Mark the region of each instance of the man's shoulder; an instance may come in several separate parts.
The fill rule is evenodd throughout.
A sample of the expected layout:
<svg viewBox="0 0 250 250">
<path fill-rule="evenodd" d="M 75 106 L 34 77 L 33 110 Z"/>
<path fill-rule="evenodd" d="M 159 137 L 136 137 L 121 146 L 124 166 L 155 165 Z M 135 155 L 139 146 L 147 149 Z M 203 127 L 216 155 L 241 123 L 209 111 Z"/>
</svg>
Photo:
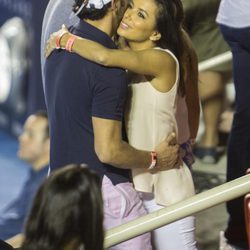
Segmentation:
<svg viewBox="0 0 250 250">
<path fill-rule="evenodd" d="M 117 82 L 123 82 L 124 84 L 127 80 L 127 75 L 125 70 L 120 68 L 111 67 L 107 67 L 100 65 L 98 65 L 94 63 L 93 65 L 96 66 L 95 77 L 96 79 L 100 79 L 104 82 L 113 82 L 117 84 L 119 83 Z"/>
</svg>

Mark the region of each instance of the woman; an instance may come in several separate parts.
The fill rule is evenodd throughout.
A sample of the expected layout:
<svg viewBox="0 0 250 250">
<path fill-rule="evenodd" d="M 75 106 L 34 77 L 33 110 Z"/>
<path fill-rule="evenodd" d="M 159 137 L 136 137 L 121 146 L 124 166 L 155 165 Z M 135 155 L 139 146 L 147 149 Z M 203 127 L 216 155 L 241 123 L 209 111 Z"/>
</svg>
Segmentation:
<svg viewBox="0 0 250 250">
<path fill-rule="evenodd" d="M 27 222 L 25 230 L 25 238 L 23 243 L 21 249 L 26 250 L 103 250 L 103 217 L 101 191 L 100 181 L 98 176 L 85 166 L 77 165 L 69 165 L 52 173 L 40 188 L 36 196 L 29 216 Z"/>
<path fill-rule="evenodd" d="M 151 150 L 168 134 L 172 132 L 178 133 L 178 142 L 182 143 L 196 136 L 198 126 L 199 108 L 197 85 L 197 64 L 189 54 L 184 51 L 190 46 L 182 29 L 183 10 L 180 0 L 135 0 L 130 2 L 118 29 L 118 34 L 126 39 L 129 50 L 114 50 L 108 49 L 94 42 L 71 35 L 66 28 L 52 35 L 47 47 L 47 57 L 55 47 L 65 48 L 97 63 L 112 67 L 119 67 L 127 69 L 132 72 L 130 76 L 131 82 L 129 89 L 131 94 L 126 113 L 126 127 L 129 143 L 136 148 L 144 150 Z M 180 163 L 176 169 L 158 172 L 152 165 L 153 171 L 133 170 L 133 180 L 136 188 L 140 193 L 148 212 L 154 211 L 194 195 L 194 187 L 190 171 L 185 164 Z M 157 230 L 153 232 L 154 243 L 157 249 L 197 249 L 194 237 L 194 217 L 188 217 Z M 78 15 L 81 19 L 81 10 L 87 7 L 83 4 L 76 5 L 74 10 L 79 12 Z M 91 3 L 99 0 L 90 0 Z"/>
</svg>

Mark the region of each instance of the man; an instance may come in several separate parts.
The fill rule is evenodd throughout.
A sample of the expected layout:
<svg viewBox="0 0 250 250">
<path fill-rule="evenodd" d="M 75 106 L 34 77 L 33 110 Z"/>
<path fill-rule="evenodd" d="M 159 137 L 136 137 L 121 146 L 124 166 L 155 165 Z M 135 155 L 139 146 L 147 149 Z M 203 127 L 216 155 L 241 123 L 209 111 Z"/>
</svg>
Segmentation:
<svg viewBox="0 0 250 250">
<path fill-rule="evenodd" d="M 45 64 L 44 72 L 45 78 L 45 94 L 49 117 L 51 140 L 50 165 L 52 170 L 71 163 L 85 163 L 94 168 L 102 179 L 102 188 L 104 203 L 104 227 L 108 229 L 144 215 L 146 212 L 138 195 L 131 185 L 129 168 L 147 168 L 151 167 L 166 168 L 173 167 L 177 159 L 178 146 L 170 146 L 171 136 L 155 149 L 157 157 L 156 161 L 152 152 L 141 151 L 132 147 L 123 140 L 122 127 L 123 114 L 127 91 L 126 74 L 124 70 L 113 68 L 106 68 L 62 50 L 53 52 Z M 70 28 L 71 32 L 78 35 L 95 41 L 109 48 L 116 48 L 111 38 L 114 34 L 126 8 L 126 2 L 122 0 L 91 0 L 87 2 L 77 1 L 73 8 L 80 20 Z M 118 245 L 111 249 L 151 249 L 149 233 Z M 58 5 L 54 13 L 49 16 L 57 19 L 63 11 L 58 12 Z M 44 30 L 51 30 L 48 23 L 44 26 Z M 65 22 L 61 18 L 61 23 Z"/>
<path fill-rule="evenodd" d="M 0 217 L 0 238 L 6 240 L 13 236 L 22 232 L 26 216 L 27 216 L 32 203 L 33 198 L 39 186 L 44 179 L 48 173 L 49 155 L 50 145 L 47 113 L 40 111 L 30 116 L 29 116 L 24 125 L 23 131 L 19 138 L 19 145 L 18 156 L 23 160 L 27 162 L 31 167 L 30 171 L 29 176 L 22 189 L 19 196 L 9 205 L 4 210 Z"/>
</svg>

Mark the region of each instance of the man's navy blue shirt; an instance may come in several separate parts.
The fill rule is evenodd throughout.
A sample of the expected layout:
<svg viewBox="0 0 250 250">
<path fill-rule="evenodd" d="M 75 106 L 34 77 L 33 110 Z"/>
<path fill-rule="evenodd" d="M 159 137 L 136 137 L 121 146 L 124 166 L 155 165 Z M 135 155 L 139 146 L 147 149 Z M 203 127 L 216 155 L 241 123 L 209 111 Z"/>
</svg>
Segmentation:
<svg viewBox="0 0 250 250">
<path fill-rule="evenodd" d="M 64 50 L 57 50 L 52 53 L 45 63 L 45 95 L 49 118 L 51 143 L 50 166 L 52 171 L 57 168 L 73 163 L 86 163 L 92 168 L 96 170 L 101 177 L 105 174 L 115 184 L 129 181 L 129 170 L 120 169 L 107 164 L 102 163 L 98 158 L 94 149 L 94 137 L 92 121 L 92 117 L 122 121 L 127 92 L 127 80 L 125 71 L 121 69 L 105 67 L 85 59 L 74 53 L 70 53 Z M 108 35 L 95 27 L 81 20 L 69 29 L 74 34 L 95 41 L 106 47 L 114 49 L 116 48 L 114 43 Z"/>
<path fill-rule="evenodd" d="M 0 216 L 0 238 L 5 240 L 13 236 L 22 232 L 24 228 L 24 224 L 27 217 L 33 201 L 33 199 L 40 185 L 46 177 L 48 173 L 48 166 L 47 166 L 38 171 L 30 170 L 29 176 L 22 189 L 18 197 L 9 205 L 3 211 Z"/>
</svg>

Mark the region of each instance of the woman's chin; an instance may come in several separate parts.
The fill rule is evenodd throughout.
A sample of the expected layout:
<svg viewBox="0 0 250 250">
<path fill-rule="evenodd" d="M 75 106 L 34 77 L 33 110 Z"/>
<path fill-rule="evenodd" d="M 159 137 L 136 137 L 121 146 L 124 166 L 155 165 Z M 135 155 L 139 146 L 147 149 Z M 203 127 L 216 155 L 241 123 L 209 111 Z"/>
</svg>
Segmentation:
<svg viewBox="0 0 250 250">
<path fill-rule="evenodd" d="M 121 27 L 120 29 L 120 25 L 117 30 L 117 34 L 120 36 L 123 36 L 123 33 Z"/>
<path fill-rule="evenodd" d="M 128 36 L 128 31 L 123 28 L 124 27 L 119 26 L 117 30 L 117 33 L 118 35 L 126 38 L 127 34 Z"/>
</svg>

